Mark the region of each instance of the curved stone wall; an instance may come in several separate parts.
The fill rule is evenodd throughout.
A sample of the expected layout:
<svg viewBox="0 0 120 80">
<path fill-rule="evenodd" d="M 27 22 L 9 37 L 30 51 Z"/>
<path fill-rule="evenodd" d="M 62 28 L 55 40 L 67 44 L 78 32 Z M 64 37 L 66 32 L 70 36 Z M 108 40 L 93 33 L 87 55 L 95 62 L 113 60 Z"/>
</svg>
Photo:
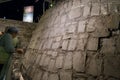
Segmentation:
<svg viewBox="0 0 120 80">
<path fill-rule="evenodd" d="M 39 22 L 38 26 L 35 31 L 34 31 L 28 48 L 23 63 L 27 71 L 27 75 L 32 76 L 30 77 L 34 80 L 120 80 L 120 48 L 119 50 L 120 44 L 120 23 L 119 25 L 120 19 L 120 0 L 65 0 L 57 2 L 57 5 L 50 9 L 44 14 Z"/>
</svg>

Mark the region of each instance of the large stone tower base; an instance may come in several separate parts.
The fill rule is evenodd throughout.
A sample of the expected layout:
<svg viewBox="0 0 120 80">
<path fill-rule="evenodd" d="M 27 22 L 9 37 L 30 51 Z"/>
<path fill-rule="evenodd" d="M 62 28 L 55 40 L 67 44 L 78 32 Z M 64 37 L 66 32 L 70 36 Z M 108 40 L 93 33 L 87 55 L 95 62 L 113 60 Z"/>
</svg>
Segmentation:
<svg viewBox="0 0 120 80">
<path fill-rule="evenodd" d="M 39 22 L 38 26 L 34 32 L 33 33 L 32 38 L 26 53 L 25 55 L 24 66 L 26 67 L 27 73 L 33 80 L 120 80 L 120 23 L 119 25 L 120 19 L 120 0 L 65 0 L 57 2 L 57 5 L 50 9 L 44 14 Z"/>
</svg>

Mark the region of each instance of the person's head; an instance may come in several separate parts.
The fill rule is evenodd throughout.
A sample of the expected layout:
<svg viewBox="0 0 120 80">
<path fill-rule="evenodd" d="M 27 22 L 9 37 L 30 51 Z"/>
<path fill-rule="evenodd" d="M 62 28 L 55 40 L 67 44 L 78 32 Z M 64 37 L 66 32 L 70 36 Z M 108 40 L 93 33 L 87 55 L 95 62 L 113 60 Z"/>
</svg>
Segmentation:
<svg viewBox="0 0 120 80">
<path fill-rule="evenodd" d="M 4 34 L 4 32 L 0 31 L 0 36 Z"/>
<path fill-rule="evenodd" d="M 18 33 L 18 29 L 15 27 L 10 27 L 7 29 L 7 33 L 11 34 L 14 39 L 16 37 Z"/>
</svg>

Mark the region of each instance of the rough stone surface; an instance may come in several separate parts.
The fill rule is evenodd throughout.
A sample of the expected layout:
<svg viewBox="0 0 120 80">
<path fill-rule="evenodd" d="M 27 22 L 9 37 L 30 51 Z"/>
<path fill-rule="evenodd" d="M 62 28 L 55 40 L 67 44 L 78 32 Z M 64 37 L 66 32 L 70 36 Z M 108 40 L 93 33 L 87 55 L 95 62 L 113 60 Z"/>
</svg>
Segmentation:
<svg viewBox="0 0 120 80">
<path fill-rule="evenodd" d="M 62 44 L 62 48 L 63 50 L 67 50 L 68 44 L 68 40 L 64 40 Z"/>
<path fill-rule="evenodd" d="M 100 75 L 101 71 L 102 61 L 99 57 L 99 55 L 95 53 L 90 53 L 92 52 L 89 53 L 88 51 L 87 56 L 88 56 L 86 69 L 87 73 L 95 76 Z"/>
<path fill-rule="evenodd" d="M 84 72 L 85 70 L 85 63 L 86 57 L 86 53 L 82 52 L 75 52 L 73 58 L 73 69 L 77 72 Z"/>
<path fill-rule="evenodd" d="M 75 50 L 77 44 L 77 40 L 70 40 L 69 47 L 68 45 L 68 50 Z"/>
<path fill-rule="evenodd" d="M 85 47 L 87 43 L 87 39 L 82 39 L 78 40 L 77 46 L 77 50 L 81 50 L 84 51 L 85 49 Z"/>
<path fill-rule="evenodd" d="M 82 15 L 81 7 L 79 7 L 71 9 L 71 11 L 69 13 L 69 18 L 71 19 L 79 17 Z"/>
<path fill-rule="evenodd" d="M 56 67 L 58 68 L 62 68 L 63 64 L 64 56 L 63 55 L 59 55 L 56 60 Z"/>
<path fill-rule="evenodd" d="M 59 78 L 57 74 L 52 74 L 49 76 L 49 80 L 59 80 Z"/>
<path fill-rule="evenodd" d="M 120 80 L 120 67 L 119 69 L 120 63 L 120 23 L 119 25 L 120 19 L 120 0 L 57 0 L 58 3 L 52 8 L 46 11 L 41 18 L 36 28 L 32 33 L 32 37 L 28 46 L 23 63 L 24 67 L 28 70 L 29 70 L 27 74 L 30 76 L 33 76 L 32 80 L 87 80 Z M 2 30 L 1 26 L 0 29 Z M 28 73 L 31 72 L 30 74 Z"/>
<path fill-rule="evenodd" d="M 61 71 L 60 74 L 60 80 L 72 80 L 72 73 L 71 72 Z"/>
<path fill-rule="evenodd" d="M 72 52 L 71 52 L 67 53 L 67 54 L 65 58 L 64 65 L 64 69 L 71 69 L 72 67 Z"/>
<path fill-rule="evenodd" d="M 98 39 L 96 38 L 90 38 L 87 45 L 87 49 L 90 50 L 97 50 L 98 48 Z"/>
<path fill-rule="evenodd" d="M 78 32 L 80 33 L 85 32 L 86 21 L 80 21 L 78 27 Z"/>
</svg>

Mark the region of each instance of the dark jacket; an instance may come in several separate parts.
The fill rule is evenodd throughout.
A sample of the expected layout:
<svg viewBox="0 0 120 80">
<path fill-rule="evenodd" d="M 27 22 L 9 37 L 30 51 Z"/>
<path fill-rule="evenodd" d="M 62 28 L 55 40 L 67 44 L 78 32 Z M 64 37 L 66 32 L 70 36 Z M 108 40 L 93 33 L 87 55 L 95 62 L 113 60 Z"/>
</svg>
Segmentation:
<svg viewBox="0 0 120 80">
<path fill-rule="evenodd" d="M 12 36 L 8 33 L 5 33 L 4 35 L 3 33 L 3 37 L 2 35 L 0 41 L 0 46 L 2 46 L 5 50 L 7 53 L 14 53 L 15 52 L 15 48 L 14 48 Z"/>
</svg>

